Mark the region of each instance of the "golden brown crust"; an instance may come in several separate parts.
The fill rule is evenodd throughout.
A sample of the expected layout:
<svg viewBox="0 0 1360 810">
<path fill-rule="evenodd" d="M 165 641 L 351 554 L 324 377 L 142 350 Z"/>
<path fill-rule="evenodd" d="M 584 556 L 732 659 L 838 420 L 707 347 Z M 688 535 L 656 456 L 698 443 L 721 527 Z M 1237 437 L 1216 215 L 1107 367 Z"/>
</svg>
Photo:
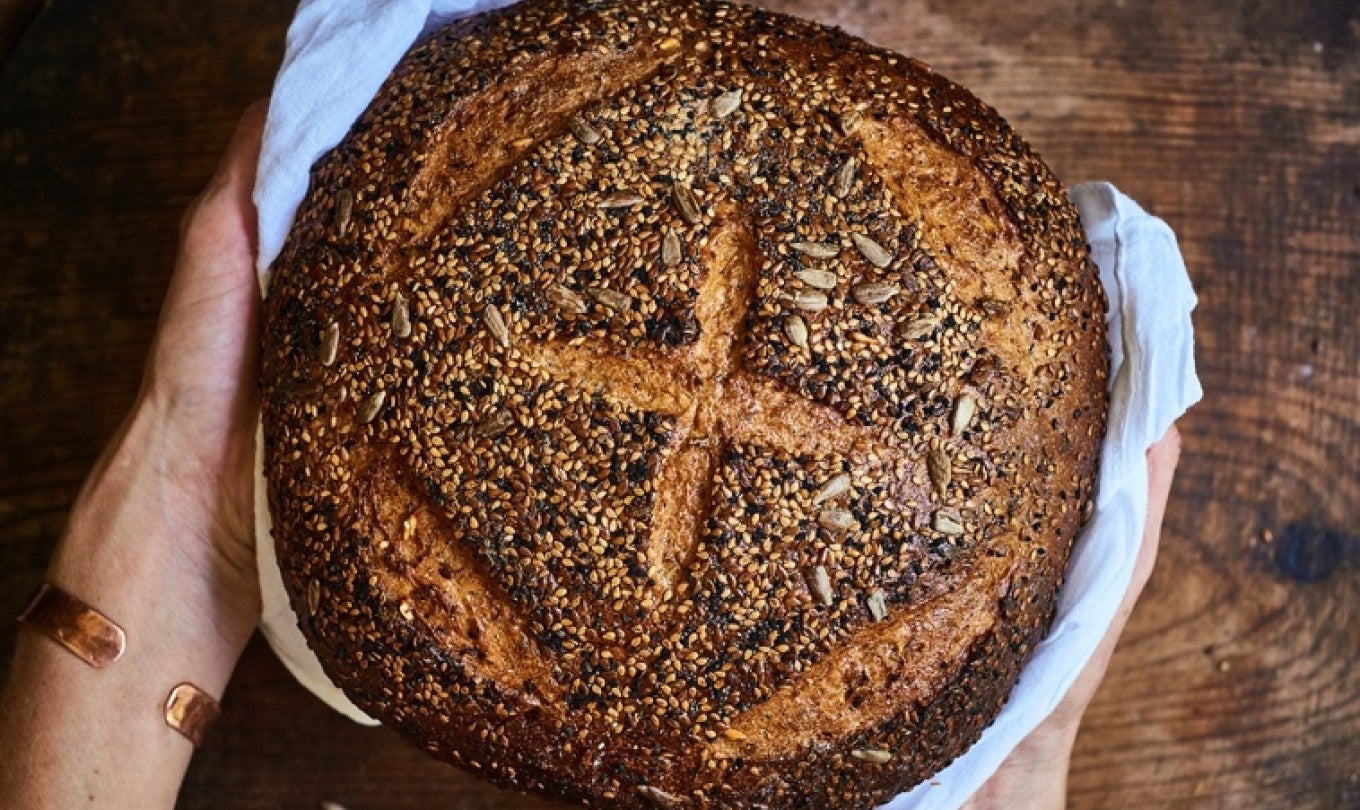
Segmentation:
<svg viewBox="0 0 1360 810">
<path fill-rule="evenodd" d="M 1106 411 L 1104 301 L 1074 212 L 1057 180 L 995 112 L 921 64 L 812 23 L 725 3 L 533 0 L 436 34 L 413 49 L 346 140 L 318 165 L 267 300 L 263 379 L 267 479 L 281 566 L 304 632 L 332 678 L 362 707 L 439 756 L 514 787 L 605 806 L 869 806 L 927 777 L 969 747 L 995 715 L 1050 617 L 1068 551 L 1090 499 Z"/>
</svg>

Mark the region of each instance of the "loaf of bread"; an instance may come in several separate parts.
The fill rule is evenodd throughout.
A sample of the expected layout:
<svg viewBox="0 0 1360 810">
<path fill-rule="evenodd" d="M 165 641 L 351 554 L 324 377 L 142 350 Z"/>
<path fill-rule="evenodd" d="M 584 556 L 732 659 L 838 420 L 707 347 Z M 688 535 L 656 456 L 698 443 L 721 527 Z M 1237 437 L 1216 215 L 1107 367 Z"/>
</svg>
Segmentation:
<svg viewBox="0 0 1360 810">
<path fill-rule="evenodd" d="M 869 807 L 928 777 L 972 745 L 995 716 L 1051 617 L 1070 546 L 1089 509 L 1106 413 L 1105 303 L 1076 214 L 1057 179 L 995 111 L 922 64 L 809 21 L 708 0 L 531 0 L 430 35 L 409 53 L 345 140 L 319 162 L 267 297 L 262 369 L 266 467 L 279 561 L 302 629 L 332 679 L 361 707 L 434 755 L 516 789 L 608 807 Z"/>
</svg>

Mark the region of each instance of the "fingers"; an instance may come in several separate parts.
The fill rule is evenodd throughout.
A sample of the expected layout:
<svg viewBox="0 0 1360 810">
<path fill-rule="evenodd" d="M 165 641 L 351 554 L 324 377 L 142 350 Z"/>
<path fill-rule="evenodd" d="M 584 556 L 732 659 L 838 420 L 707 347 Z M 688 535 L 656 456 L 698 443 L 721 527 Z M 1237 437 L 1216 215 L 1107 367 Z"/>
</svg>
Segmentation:
<svg viewBox="0 0 1360 810">
<path fill-rule="evenodd" d="M 181 223 L 181 236 L 186 248 L 201 247 L 207 252 L 230 251 L 234 256 L 246 252 L 253 258 L 255 252 L 256 234 L 255 212 L 252 195 L 267 104 L 258 100 L 247 108 L 240 119 L 214 174 L 203 191 L 187 209 Z"/>
<path fill-rule="evenodd" d="M 1130 591 L 1121 607 L 1121 614 L 1127 615 L 1150 577 L 1158 550 L 1163 520 L 1175 471 L 1181 451 L 1181 437 L 1174 423 L 1162 438 L 1148 449 L 1148 510 L 1142 542 L 1132 578 Z"/>
</svg>

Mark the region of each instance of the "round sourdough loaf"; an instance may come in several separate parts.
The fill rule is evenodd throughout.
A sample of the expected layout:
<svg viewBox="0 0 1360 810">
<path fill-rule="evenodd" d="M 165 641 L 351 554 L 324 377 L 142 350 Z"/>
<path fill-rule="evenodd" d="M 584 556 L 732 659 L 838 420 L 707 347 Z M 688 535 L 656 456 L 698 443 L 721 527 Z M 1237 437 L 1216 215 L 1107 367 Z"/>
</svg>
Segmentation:
<svg viewBox="0 0 1360 810">
<path fill-rule="evenodd" d="M 274 276 L 266 308 L 263 372 L 266 466 L 279 560 L 303 631 L 331 677 L 358 705 L 435 755 L 515 788 L 612 807 L 868 807 L 927 777 L 969 747 L 995 715 L 1051 616 L 1070 545 L 1088 511 L 1106 412 L 1105 302 L 1075 213 L 1058 181 L 996 112 L 922 64 L 813 23 L 723 2 L 537 0 L 464 22 L 414 46 L 346 139 L 320 162 Z"/>
</svg>

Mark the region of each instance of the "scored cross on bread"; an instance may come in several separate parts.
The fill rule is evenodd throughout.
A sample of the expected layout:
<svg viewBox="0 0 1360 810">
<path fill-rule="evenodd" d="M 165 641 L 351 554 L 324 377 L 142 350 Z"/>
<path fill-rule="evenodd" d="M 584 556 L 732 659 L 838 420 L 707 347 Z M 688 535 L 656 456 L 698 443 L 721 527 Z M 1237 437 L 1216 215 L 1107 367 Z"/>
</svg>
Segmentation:
<svg viewBox="0 0 1360 810">
<path fill-rule="evenodd" d="M 675 419 L 669 456 L 656 472 L 654 518 L 648 544 L 649 574 L 662 590 L 673 590 L 680 582 L 699 542 L 719 462 L 734 443 L 757 445 L 792 456 L 826 454 L 848 456 L 857 443 L 865 450 L 883 440 L 879 431 L 850 423 L 832 408 L 814 403 L 742 368 L 740 345 L 756 284 L 759 262 L 750 233 L 733 218 L 733 208 L 724 205 L 716 220 L 729 223 L 710 234 L 704 256 L 703 282 L 693 305 L 699 330 L 695 344 L 679 355 L 636 347 L 623 356 L 586 342 L 558 344 L 517 342 L 514 346 L 549 373 L 634 409 L 667 415 Z"/>
</svg>

